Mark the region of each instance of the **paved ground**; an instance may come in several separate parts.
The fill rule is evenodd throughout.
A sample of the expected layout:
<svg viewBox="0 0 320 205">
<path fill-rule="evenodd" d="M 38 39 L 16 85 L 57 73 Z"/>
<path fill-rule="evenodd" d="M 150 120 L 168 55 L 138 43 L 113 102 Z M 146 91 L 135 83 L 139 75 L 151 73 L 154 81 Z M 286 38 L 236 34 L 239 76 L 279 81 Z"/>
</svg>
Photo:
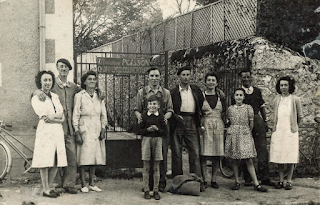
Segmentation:
<svg viewBox="0 0 320 205">
<path fill-rule="evenodd" d="M 199 204 L 203 205 L 212 204 L 296 204 L 320 204 L 320 182 L 319 177 L 311 178 L 296 178 L 293 183 L 294 187 L 293 190 L 289 191 L 283 189 L 277 190 L 272 187 L 268 187 L 269 191 L 266 193 L 261 193 L 254 191 L 252 187 L 244 187 L 243 185 L 239 191 L 232 191 L 230 188 L 234 182 L 232 179 L 228 179 L 218 176 L 218 182 L 221 188 L 217 190 L 210 187 L 199 196 L 190 196 L 176 195 L 169 193 L 162 193 L 160 202 L 153 199 L 149 200 L 145 200 L 141 191 L 142 186 L 142 182 L 140 178 L 136 178 L 128 180 L 120 179 L 99 179 L 96 185 L 103 189 L 103 192 L 78 193 L 77 195 L 64 194 L 56 199 L 46 198 L 41 196 L 41 192 L 39 180 L 26 180 L 12 181 L 8 180 L 4 182 L 0 188 L 0 192 L 2 196 L 0 199 L 0 205 L 5 204 L 11 205 L 22 204 L 32 204 L 31 202 L 38 205 L 51 204 L 67 205 L 80 204 L 89 205 L 102 204 L 131 204 L 135 205 L 146 204 Z"/>
</svg>

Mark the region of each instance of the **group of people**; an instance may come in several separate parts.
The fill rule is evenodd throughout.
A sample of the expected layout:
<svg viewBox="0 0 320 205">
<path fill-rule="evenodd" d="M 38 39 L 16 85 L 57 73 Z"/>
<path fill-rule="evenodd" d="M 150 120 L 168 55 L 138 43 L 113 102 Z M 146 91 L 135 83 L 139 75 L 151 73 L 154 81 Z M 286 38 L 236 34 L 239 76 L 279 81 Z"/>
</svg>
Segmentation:
<svg viewBox="0 0 320 205">
<path fill-rule="evenodd" d="M 67 77 L 72 67 L 69 61 L 65 59 L 59 59 L 56 64 L 59 74 L 56 78 L 52 71 L 40 71 L 36 76 L 35 81 L 38 89 L 32 95 L 31 104 L 35 112 L 39 117 L 39 122 L 37 127 L 32 166 L 34 168 L 39 168 L 43 189 L 43 196 L 53 198 L 57 198 L 61 193 L 55 190 L 52 186 L 53 181 L 56 176 L 58 171 L 58 167 L 63 168 L 60 172 L 61 178 L 61 182 L 59 186 L 64 188 L 67 193 L 73 194 L 77 194 L 77 190 L 75 186 L 78 167 L 82 186 L 81 192 L 98 191 L 103 191 L 94 184 L 95 165 L 105 165 L 106 161 L 105 139 L 106 135 L 105 128 L 107 124 L 107 119 L 105 103 L 99 92 L 96 88 L 97 75 L 94 71 L 89 71 L 81 77 L 81 88 L 72 82 L 67 81 Z M 85 180 L 85 170 L 89 168 L 89 185 L 87 186 Z"/>
<path fill-rule="evenodd" d="M 224 156 L 232 159 L 232 166 L 235 177 L 235 182 L 231 189 L 240 190 L 239 171 L 239 165 L 243 170 L 244 186 L 253 186 L 256 191 L 264 192 L 268 190 L 261 185 L 273 186 L 277 189 L 285 188 L 287 190 L 292 190 L 292 176 L 294 165 L 299 161 L 299 147 L 298 126 L 302 118 L 301 104 L 299 98 L 293 95 L 295 88 L 295 80 L 291 77 L 285 76 L 278 79 L 276 89 L 279 95 L 275 98 L 272 105 L 274 109 L 274 122 L 272 126 L 272 134 L 270 148 L 270 162 L 267 147 L 266 133 L 268 129 L 265 105 L 260 89 L 252 86 L 251 70 L 242 70 L 239 74 L 243 86 L 235 90 L 232 96 L 226 96 L 222 90 L 218 88 L 218 77 L 216 73 L 210 72 L 205 75 L 205 90 L 203 91 L 196 85 L 189 84 L 192 77 L 192 67 L 185 66 L 178 69 L 177 74 L 180 81 L 178 85 L 169 91 L 160 85 L 161 73 L 158 67 L 151 67 L 148 71 L 148 85 L 137 92 L 135 112 L 139 124 L 137 133 L 142 135 L 142 155 L 143 165 L 144 199 L 151 199 L 150 190 L 153 190 L 155 199 L 160 200 L 159 191 L 163 192 L 166 186 L 167 159 L 168 147 L 170 142 L 172 158 L 172 177 L 183 175 L 182 156 L 183 145 L 187 148 L 189 157 L 189 172 L 197 175 L 202 181 L 200 188 L 202 192 L 208 187 L 207 170 L 207 161 L 212 160 L 211 188 L 220 188 L 216 181 L 219 159 Z M 269 177 L 269 162 L 278 163 L 280 179 L 278 183 L 272 182 Z M 286 184 L 284 184 L 284 164 L 288 164 L 289 170 Z M 227 108 L 226 97 L 232 97 L 232 105 Z M 257 174 L 253 161 L 255 157 L 258 161 Z"/>
<path fill-rule="evenodd" d="M 205 90 L 203 91 L 196 85 L 189 84 L 192 77 L 192 67 L 188 66 L 181 67 L 177 72 L 180 81 L 178 85 L 169 91 L 160 85 L 161 73 L 158 67 L 152 66 L 148 71 L 148 85 L 138 91 L 136 98 L 135 115 L 138 122 L 136 133 L 142 136 L 141 148 L 143 165 L 144 198 L 151 199 L 150 190 L 153 190 L 155 200 L 161 199 L 159 192 L 163 192 L 167 185 L 167 158 L 169 143 L 172 155 L 172 177 L 183 174 L 182 152 L 184 144 L 188 150 L 189 160 L 189 172 L 196 174 L 201 180 L 200 191 L 206 191 L 208 179 L 213 188 L 218 189 L 217 179 L 218 162 L 222 156 L 233 159 L 232 167 L 235 175 L 235 182 L 231 189 L 236 190 L 240 189 L 239 172 L 240 160 L 244 162 L 243 173 L 246 186 L 254 186 L 254 190 L 264 192 L 268 190 L 261 185 L 274 186 L 278 189 L 284 188 L 288 190 L 292 189 L 292 177 L 293 169 L 299 158 L 299 145 L 298 126 L 302 117 L 300 100 L 292 94 L 295 88 L 295 80 L 288 76 L 282 77 L 277 81 L 276 89 L 279 94 L 273 101 L 274 115 L 273 130 L 270 147 L 270 162 L 267 147 L 266 133 L 268 120 L 264 108 L 265 104 L 260 90 L 251 85 L 252 78 L 250 70 L 242 70 L 239 74 L 242 81 L 242 87 L 235 90 L 232 96 L 226 96 L 222 90 L 218 88 L 218 76 L 212 72 L 205 74 Z M 36 77 L 37 90 L 32 94 L 31 103 L 35 113 L 40 117 L 37 129 L 32 167 L 39 168 L 43 187 L 43 196 L 55 198 L 61 194 L 51 186 L 58 171 L 58 167 L 62 167 L 60 185 L 67 193 L 77 194 L 75 187 L 77 168 L 79 170 L 82 187 L 80 192 L 103 191 L 94 184 L 95 165 L 106 165 L 106 153 L 105 144 L 107 120 L 106 105 L 103 97 L 97 88 L 97 74 L 93 71 L 89 71 L 81 77 L 81 88 L 71 82 L 67 81 L 67 76 L 72 67 L 69 61 L 65 59 L 59 59 L 56 64 L 59 74 L 56 78 L 51 71 L 40 71 Z M 276 184 L 269 179 L 269 162 L 279 163 L 280 181 Z M 207 178 L 207 160 L 212 160 L 212 170 L 211 179 Z M 284 164 L 289 164 L 289 172 L 286 185 L 284 181 Z M 252 161 L 256 156 L 258 161 L 257 175 Z M 232 105 L 227 108 L 226 101 L 227 97 L 232 97 Z M 89 185 L 85 181 L 85 172 L 89 169 Z"/>
</svg>

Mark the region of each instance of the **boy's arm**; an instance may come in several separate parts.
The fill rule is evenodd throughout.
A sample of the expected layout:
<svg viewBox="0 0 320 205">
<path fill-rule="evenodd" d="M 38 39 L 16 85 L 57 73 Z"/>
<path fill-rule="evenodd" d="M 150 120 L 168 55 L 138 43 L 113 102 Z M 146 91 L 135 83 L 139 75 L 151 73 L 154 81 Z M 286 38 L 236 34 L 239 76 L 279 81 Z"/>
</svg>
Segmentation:
<svg viewBox="0 0 320 205">
<path fill-rule="evenodd" d="M 145 135 L 149 132 L 147 127 L 146 126 L 145 119 L 142 118 L 142 119 L 141 123 L 137 125 L 138 129 L 137 130 L 137 134 L 140 135 Z"/>
</svg>

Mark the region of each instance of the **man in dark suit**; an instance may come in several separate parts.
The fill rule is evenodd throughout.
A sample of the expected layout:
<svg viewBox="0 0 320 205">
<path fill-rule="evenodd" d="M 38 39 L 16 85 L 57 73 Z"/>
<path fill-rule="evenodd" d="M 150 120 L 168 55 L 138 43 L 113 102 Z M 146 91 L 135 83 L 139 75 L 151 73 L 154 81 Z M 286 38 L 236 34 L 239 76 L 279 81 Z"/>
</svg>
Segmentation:
<svg viewBox="0 0 320 205">
<path fill-rule="evenodd" d="M 199 156 L 199 144 L 198 129 L 200 126 L 200 114 L 204 99 L 202 92 L 198 86 L 194 85 L 190 85 L 191 72 L 192 68 L 190 66 L 186 66 L 179 69 L 177 73 L 180 79 L 180 84 L 178 85 L 170 91 L 173 105 L 174 115 L 173 119 L 171 121 L 172 135 L 171 140 L 172 162 L 172 176 L 181 175 L 183 174 L 182 163 L 182 156 L 183 140 L 188 150 L 189 156 L 189 172 L 194 173 L 200 177 L 202 176 L 201 172 Z M 201 184 L 202 191 L 204 191 L 203 184 Z"/>
</svg>

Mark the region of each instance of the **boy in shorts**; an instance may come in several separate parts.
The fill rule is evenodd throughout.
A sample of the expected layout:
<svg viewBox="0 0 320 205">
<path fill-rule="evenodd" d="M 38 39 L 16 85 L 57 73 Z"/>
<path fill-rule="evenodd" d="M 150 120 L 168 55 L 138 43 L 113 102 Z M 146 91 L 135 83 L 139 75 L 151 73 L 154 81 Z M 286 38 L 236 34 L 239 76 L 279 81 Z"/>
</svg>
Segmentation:
<svg viewBox="0 0 320 205">
<path fill-rule="evenodd" d="M 151 197 L 150 195 L 149 182 L 150 159 L 154 162 L 153 166 L 154 172 L 153 179 L 154 183 L 153 190 L 155 200 L 160 200 L 160 197 L 158 187 L 160 178 L 160 174 L 159 165 L 161 160 L 163 160 L 162 151 L 162 137 L 165 136 L 165 126 L 164 115 L 159 111 L 160 105 L 160 99 L 155 95 L 151 95 L 147 100 L 147 112 L 142 114 L 142 121 L 139 125 L 139 128 L 137 134 L 142 135 L 142 142 L 141 146 L 143 165 L 143 171 L 144 193 L 144 199 L 150 199 Z"/>
</svg>

